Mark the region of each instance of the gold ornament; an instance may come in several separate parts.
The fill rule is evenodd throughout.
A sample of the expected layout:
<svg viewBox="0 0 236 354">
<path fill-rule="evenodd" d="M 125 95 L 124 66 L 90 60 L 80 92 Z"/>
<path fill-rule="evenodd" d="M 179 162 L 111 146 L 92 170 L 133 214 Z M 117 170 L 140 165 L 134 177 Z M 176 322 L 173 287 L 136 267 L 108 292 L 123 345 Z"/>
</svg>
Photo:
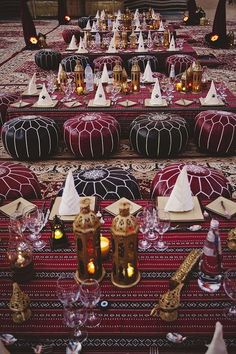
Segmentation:
<svg viewBox="0 0 236 354">
<path fill-rule="evenodd" d="M 122 81 L 122 67 L 119 63 L 118 61 L 117 61 L 113 69 L 113 80 L 115 85 L 121 85 Z"/>
<path fill-rule="evenodd" d="M 140 73 L 141 71 L 139 66 L 138 61 L 135 61 L 131 68 L 131 81 L 132 91 L 135 92 L 139 92 L 140 90 Z"/>
<path fill-rule="evenodd" d="M 84 79 L 84 69 L 80 61 L 77 61 L 77 63 L 74 69 L 75 76 L 75 80 L 77 93 L 82 93 L 82 91 L 83 91 L 85 86 Z M 78 89 L 79 87 L 80 89 L 81 92 L 78 92 Z"/>
<path fill-rule="evenodd" d="M 14 323 L 22 323 L 29 319 L 31 316 L 31 310 L 29 309 L 30 299 L 29 301 L 29 296 L 22 291 L 17 283 L 13 283 L 13 292 L 9 305 L 10 310 L 13 311 L 12 318 Z"/>
<path fill-rule="evenodd" d="M 236 251 L 236 228 L 232 229 L 231 229 L 228 234 L 227 242 L 228 248 L 234 251 Z"/>
</svg>

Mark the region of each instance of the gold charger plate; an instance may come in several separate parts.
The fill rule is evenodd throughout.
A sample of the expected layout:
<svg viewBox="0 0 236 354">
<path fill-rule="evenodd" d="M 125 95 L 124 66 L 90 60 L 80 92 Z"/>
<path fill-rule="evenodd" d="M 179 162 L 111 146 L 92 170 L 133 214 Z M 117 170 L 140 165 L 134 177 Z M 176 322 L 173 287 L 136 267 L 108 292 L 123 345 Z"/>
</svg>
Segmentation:
<svg viewBox="0 0 236 354">
<path fill-rule="evenodd" d="M 110 107 L 111 100 L 110 102 L 110 100 L 106 100 L 106 104 L 102 105 L 96 104 L 94 104 L 94 100 L 92 99 L 93 100 L 89 100 L 88 105 L 88 107 Z"/>
<path fill-rule="evenodd" d="M 169 212 L 170 216 L 170 220 L 174 222 L 191 222 L 200 221 L 198 222 L 204 221 L 204 217 L 202 213 L 201 207 L 199 201 L 197 197 L 193 197 L 193 200 L 194 206 L 193 210 L 185 212 Z M 159 208 L 164 209 L 169 197 L 159 197 L 157 198 L 158 206 Z"/>
<path fill-rule="evenodd" d="M 29 209 L 27 210 L 33 209 L 37 206 L 36 205 L 28 201 L 22 197 L 20 197 L 13 201 L 1 207 L 0 206 L 0 211 L 6 215 L 9 216 L 13 214 L 16 210 L 16 208 L 19 213 L 22 213 L 24 208 L 29 207 Z M 20 203 L 19 205 L 17 204 Z"/>
<path fill-rule="evenodd" d="M 49 216 L 49 220 L 52 221 L 55 215 L 59 215 L 62 220 L 65 221 L 74 221 L 76 215 L 60 215 L 59 212 L 59 208 L 61 201 L 62 197 L 56 197 L 53 205 Z M 93 196 L 84 197 L 80 197 L 80 200 L 89 199 L 90 201 L 90 209 L 94 211 L 95 210 L 96 198 Z"/>
<path fill-rule="evenodd" d="M 230 200 L 224 197 L 220 196 L 210 203 L 205 206 L 206 209 L 219 215 L 228 218 L 226 217 L 230 218 L 234 215 L 236 214 L 236 202 Z M 221 203 L 222 201 L 224 205 L 227 212 L 227 215 Z"/>
<path fill-rule="evenodd" d="M 164 107 L 168 106 L 168 104 L 166 100 L 164 99 L 162 99 L 162 105 L 160 105 L 154 104 L 154 105 L 150 103 L 151 99 L 145 99 L 145 100 L 144 102 L 146 107 Z"/>
<path fill-rule="evenodd" d="M 57 100 L 53 100 L 53 103 L 50 105 L 41 105 L 37 103 L 39 102 L 35 102 L 32 106 L 32 107 L 37 108 L 53 108 L 57 105 L 59 101 Z"/>
<path fill-rule="evenodd" d="M 135 203 L 124 197 L 122 197 L 122 198 L 116 201 L 108 206 L 104 208 L 107 212 L 115 216 L 119 214 L 119 210 L 121 202 L 122 203 L 129 203 L 130 205 L 130 214 L 134 215 L 135 214 L 142 209 L 142 206 L 139 205 Z"/>
</svg>

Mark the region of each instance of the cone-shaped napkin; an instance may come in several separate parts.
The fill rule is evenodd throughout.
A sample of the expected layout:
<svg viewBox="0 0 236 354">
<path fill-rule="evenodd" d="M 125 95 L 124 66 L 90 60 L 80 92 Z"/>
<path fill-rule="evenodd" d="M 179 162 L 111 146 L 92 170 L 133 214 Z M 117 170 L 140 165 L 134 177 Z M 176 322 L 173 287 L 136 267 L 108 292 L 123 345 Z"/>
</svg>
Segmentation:
<svg viewBox="0 0 236 354">
<path fill-rule="evenodd" d="M 62 73 L 63 72 L 63 68 L 61 63 L 60 62 L 59 66 L 57 78 L 57 82 L 60 83 L 61 72 Z"/>
<path fill-rule="evenodd" d="M 99 19 L 100 15 L 99 14 L 99 10 L 97 10 L 95 18 L 98 19 Z"/>
<path fill-rule="evenodd" d="M 211 82 L 211 85 L 206 97 L 204 99 L 204 103 L 207 104 L 212 105 L 216 104 L 216 106 L 219 102 L 219 101 L 216 90 L 215 85 L 213 79 Z"/>
<path fill-rule="evenodd" d="M 148 82 L 150 83 L 151 81 L 151 84 L 154 80 L 153 75 L 150 64 L 150 63 L 149 59 L 148 62 L 147 62 L 143 76 L 143 77 L 144 82 Z"/>
<path fill-rule="evenodd" d="M 163 31 L 164 33 L 165 28 L 164 30 L 164 26 L 162 21 L 161 19 L 160 24 L 158 31 Z"/>
<path fill-rule="evenodd" d="M 85 47 L 84 40 L 82 37 L 80 39 L 78 51 L 77 49 L 76 53 L 88 53 L 88 51 Z"/>
<path fill-rule="evenodd" d="M 37 103 L 38 106 L 48 107 L 53 105 L 53 101 L 50 96 L 46 88 L 45 84 L 44 83 L 41 91 L 39 95 L 39 97 Z"/>
<path fill-rule="evenodd" d="M 141 30 L 140 32 L 138 42 L 138 47 L 136 51 L 139 52 L 144 52 L 145 50 L 143 36 Z"/>
<path fill-rule="evenodd" d="M 189 181 L 188 178 L 187 172 L 187 168 L 188 167 L 184 166 L 181 171 L 176 181 L 173 189 L 170 195 L 166 204 L 165 209 L 166 211 L 175 212 L 183 212 L 192 210 L 194 206 L 192 194 Z"/>
<path fill-rule="evenodd" d="M 139 18 L 139 9 L 136 9 L 134 15 L 133 19 L 134 17 L 134 19 Z"/>
<path fill-rule="evenodd" d="M 108 48 L 107 53 L 116 53 L 117 51 L 115 47 L 115 37 L 114 39 L 115 32 L 113 36 L 114 37 L 112 37 Z"/>
<path fill-rule="evenodd" d="M 118 8 L 117 16 L 117 20 L 121 20 L 122 18 L 121 10 L 119 9 Z"/>
<path fill-rule="evenodd" d="M 141 30 L 140 29 L 140 21 L 138 16 L 134 21 L 135 29 L 137 31 Z"/>
<path fill-rule="evenodd" d="M 93 21 L 92 25 L 91 32 L 96 32 L 97 30 L 97 25 L 96 21 Z"/>
<path fill-rule="evenodd" d="M 99 105 L 103 106 L 106 105 L 106 98 L 103 86 L 101 81 L 100 79 L 98 86 L 93 103 L 95 105 Z"/>
<path fill-rule="evenodd" d="M 170 44 L 168 50 L 171 51 L 175 51 L 176 49 L 174 36 L 172 36 L 171 39 Z"/>
<path fill-rule="evenodd" d="M 228 354 L 228 353 L 225 342 L 223 338 L 223 328 L 220 322 L 216 322 L 214 335 L 210 344 L 208 347 L 208 349 L 205 354 Z"/>
<path fill-rule="evenodd" d="M 91 30 L 90 18 L 87 22 L 85 29 L 86 30 Z"/>
<path fill-rule="evenodd" d="M 77 50 L 78 49 L 76 41 L 75 35 L 73 35 L 70 42 L 68 48 L 67 46 L 67 50 Z"/>
<path fill-rule="evenodd" d="M 104 64 L 101 78 L 101 82 L 104 83 L 108 83 L 109 81 L 109 77 L 107 68 L 107 64 L 105 62 Z"/>
<path fill-rule="evenodd" d="M 156 78 L 156 81 L 152 92 L 150 101 L 149 102 L 150 105 L 162 105 L 163 103 L 161 92 L 160 86 L 158 78 Z"/>
<path fill-rule="evenodd" d="M 38 92 L 37 90 L 36 81 L 36 74 L 35 72 L 29 82 L 27 89 L 27 93 L 30 95 L 32 95 Z"/>
<path fill-rule="evenodd" d="M 72 171 L 71 169 L 68 173 L 63 191 L 61 201 L 59 208 L 59 215 L 75 215 L 79 213 L 80 209 L 80 203 L 79 196 L 76 190 L 73 176 Z"/>
<path fill-rule="evenodd" d="M 104 8 L 101 12 L 100 18 L 102 21 L 105 20 L 106 14 Z"/>
</svg>

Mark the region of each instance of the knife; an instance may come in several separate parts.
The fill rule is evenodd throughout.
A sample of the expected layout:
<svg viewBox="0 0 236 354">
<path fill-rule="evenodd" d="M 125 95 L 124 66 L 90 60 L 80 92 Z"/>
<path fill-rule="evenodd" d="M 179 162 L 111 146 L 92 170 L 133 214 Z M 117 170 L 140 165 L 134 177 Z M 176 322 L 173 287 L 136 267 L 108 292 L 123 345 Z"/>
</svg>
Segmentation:
<svg viewBox="0 0 236 354">
<path fill-rule="evenodd" d="M 228 211 L 224 203 L 225 202 L 221 200 L 220 202 L 222 209 L 223 207 L 224 214 L 227 219 L 231 219 L 231 216 Z"/>
</svg>

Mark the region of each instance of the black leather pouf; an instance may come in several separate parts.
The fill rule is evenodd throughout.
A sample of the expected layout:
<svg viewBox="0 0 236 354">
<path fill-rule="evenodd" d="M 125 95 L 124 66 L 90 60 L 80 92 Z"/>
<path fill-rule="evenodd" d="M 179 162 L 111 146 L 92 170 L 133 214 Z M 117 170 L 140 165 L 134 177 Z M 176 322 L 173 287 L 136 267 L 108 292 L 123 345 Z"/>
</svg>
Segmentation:
<svg viewBox="0 0 236 354">
<path fill-rule="evenodd" d="M 39 67 L 45 70 L 57 70 L 61 61 L 61 55 L 59 52 L 49 49 L 43 49 L 36 52 L 35 57 L 35 62 L 37 65 Z"/>
<path fill-rule="evenodd" d="M 44 159 L 54 152 L 57 148 L 59 139 L 58 128 L 54 120 L 46 117 L 36 116 L 22 116 L 14 118 L 7 122 L 5 122 L 2 128 L 2 141 L 7 152 L 14 158 L 21 160 L 37 160 Z"/>
</svg>

